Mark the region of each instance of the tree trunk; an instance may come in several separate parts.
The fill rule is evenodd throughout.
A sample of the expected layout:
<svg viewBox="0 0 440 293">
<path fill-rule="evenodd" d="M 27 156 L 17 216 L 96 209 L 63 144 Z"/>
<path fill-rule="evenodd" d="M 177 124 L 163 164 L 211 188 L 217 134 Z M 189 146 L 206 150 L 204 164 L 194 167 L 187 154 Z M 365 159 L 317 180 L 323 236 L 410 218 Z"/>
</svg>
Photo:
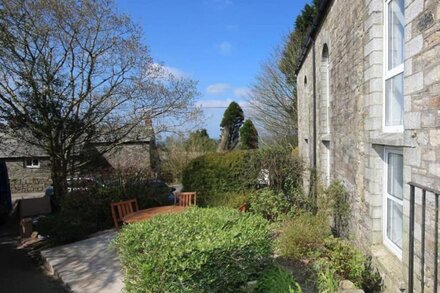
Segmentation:
<svg viewBox="0 0 440 293">
<path fill-rule="evenodd" d="M 54 192 L 51 199 L 52 207 L 54 211 L 59 210 L 60 206 L 60 199 L 67 194 L 67 171 L 68 165 L 67 161 L 61 160 L 57 158 L 51 158 L 52 167 L 51 176 L 52 177 L 53 187 Z"/>
<path fill-rule="evenodd" d="M 217 150 L 217 152 L 223 152 L 228 150 L 228 148 L 230 137 L 230 128 L 228 127 L 224 127 L 222 131 L 220 141 Z"/>
</svg>

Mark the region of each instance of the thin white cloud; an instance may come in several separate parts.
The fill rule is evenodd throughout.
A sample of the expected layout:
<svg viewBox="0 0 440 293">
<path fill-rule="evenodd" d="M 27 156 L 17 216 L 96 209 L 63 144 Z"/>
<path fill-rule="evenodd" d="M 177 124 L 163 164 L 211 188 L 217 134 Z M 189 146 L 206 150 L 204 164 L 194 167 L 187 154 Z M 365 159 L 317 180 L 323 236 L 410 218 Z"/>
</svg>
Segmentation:
<svg viewBox="0 0 440 293">
<path fill-rule="evenodd" d="M 163 66 L 165 71 L 173 75 L 178 78 L 182 78 L 190 76 L 189 75 L 189 74 L 178 68 L 167 66 Z"/>
<path fill-rule="evenodd" d="M 225 83 L 219 83 L 210 85 L 206 88 L 206 92 L 209 94 L 219 94 L 223 93 L 231 88 L 231 87 L 229 84 Z"/>
<path fill-rule="evenodd" d="M 196 102 L 196 106 L 198 107 L 205 108 L 227 108 L 232 101 L 234 101 L 238 103 L 241 107 L 247 107 L 248 105 L 247 101 L 242 100 L 238 100 L 228 99 L 224 100 L 216 99 L 209 99 L 207 100 L 200 100 Z"/>
<path fill-rule="evenodd" d="M 223 41 L 218 47 L 219 51 L 222 55 L 227 55 L 231 53 L 232 49 L 232 44 L 227 41 Z"/>
<path fill-rule="evenodd" d="M 163 76 L 170 75 L 170 74 L 177 78 L 184 78 L 192 76 L 188 73 L 178 68 L 169 66 L 162 64 L 158 63 L 154 63 L 153 65 L 153 69 L 158 70 L 159 73 Z"/>
<path fill-rule="evenodd" d="M 250 89 L 246 87 L 241 87 L 239 88 L 235 88 L 233 92 L 235 97 L 242 98 L 248 98 L 250 94 Z"/>
</svg>

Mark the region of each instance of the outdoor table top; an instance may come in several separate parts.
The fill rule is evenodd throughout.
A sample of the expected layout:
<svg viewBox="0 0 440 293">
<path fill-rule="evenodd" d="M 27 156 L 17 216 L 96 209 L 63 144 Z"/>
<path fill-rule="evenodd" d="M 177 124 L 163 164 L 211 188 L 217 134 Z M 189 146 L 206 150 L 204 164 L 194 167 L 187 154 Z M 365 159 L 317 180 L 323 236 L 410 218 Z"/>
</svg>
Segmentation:
<svg viewBox="0 0 440 293">
<path fill-rule="evenodd" d="M 153 217 L 161 214 L 170 213 L 177 213 L 185 211 L 188 207 L 182 206 L 172 205 L 170 206 L 165 206 L 157 207 L 141 210 L 138 211 L 127 215 L 123 218 L 123 222 L 128 223 L 140 222 L 141 221 L 147 220 Z"/>
</svg>

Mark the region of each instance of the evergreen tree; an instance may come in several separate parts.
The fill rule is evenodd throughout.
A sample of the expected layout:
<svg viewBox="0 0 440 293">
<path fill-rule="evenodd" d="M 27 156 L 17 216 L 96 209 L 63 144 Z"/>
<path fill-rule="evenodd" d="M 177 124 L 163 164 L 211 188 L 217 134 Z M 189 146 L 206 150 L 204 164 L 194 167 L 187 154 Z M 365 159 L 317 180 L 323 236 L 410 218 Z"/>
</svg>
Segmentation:
<svg viewBox="0 0 440 293">
<path fill-rule="evenodd" d="M 240 130 L 240 148 L 245 150 L 252 149 L 258 149 L 258 133 L 253 123 L 250 119 L 247 119 L 244 123 Z"/>
<path fill-rule="evenodd" d="M 226 151 L 234 149 L 237 145 L 239 140 L 239 130 L 243 123 L 244 119 L 244 114 L 242 109 L 237 102 L 231 102 L 230 104 L 224 113 L 224 115 L 220 125 L 222 130 L 220 142 L 218 147 L 218 151 Z"/>
</svg>

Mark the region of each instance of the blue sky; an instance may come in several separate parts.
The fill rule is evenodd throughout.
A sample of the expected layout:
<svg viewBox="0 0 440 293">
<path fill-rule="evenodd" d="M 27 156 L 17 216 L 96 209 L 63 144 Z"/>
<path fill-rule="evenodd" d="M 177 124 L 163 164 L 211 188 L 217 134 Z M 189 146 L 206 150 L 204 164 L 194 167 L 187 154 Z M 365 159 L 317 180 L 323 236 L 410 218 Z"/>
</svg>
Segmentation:
<svg viewBox="0 0 440 293">
<path fill-rule="evenodd" d="M 141 25 L 145 33 L 144 41 L 150 48 L 152 57 L 157 61 L 163 62 L 174 74 L 188 76 L 198 81 L 198 88 L 201 95 L 197 99 L 197 104 L 202 106 L 206 121 L 204 125 L 211 137 L 218 138 L 220 133 L 219 123 L 225 109 L 211 107 L 226 107 L 231 100 L 241 102 L 244 107 L 249 87 L 258 73 L 261 62 L 267 59 L 274 47 L 281 44 L 283 38 L 292 28 L 296 16 L 308 1 L 304 0 L 147 0 L 117 0 L 118 9 L 122 12 L 130 15 L 135 22 Z"/>
</svg>

